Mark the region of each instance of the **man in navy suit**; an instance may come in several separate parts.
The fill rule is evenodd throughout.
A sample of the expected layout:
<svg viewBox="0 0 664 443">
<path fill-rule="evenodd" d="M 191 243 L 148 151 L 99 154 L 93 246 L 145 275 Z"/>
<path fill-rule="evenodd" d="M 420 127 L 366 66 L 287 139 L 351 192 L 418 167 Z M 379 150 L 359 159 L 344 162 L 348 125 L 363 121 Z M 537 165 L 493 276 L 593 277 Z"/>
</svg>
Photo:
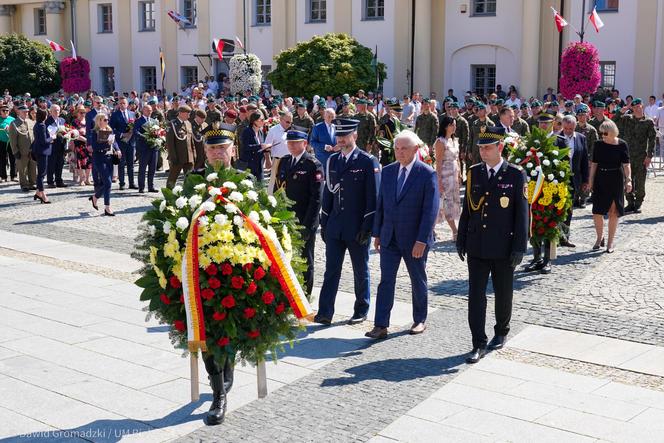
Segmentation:
<svg viewBox="0 0 664 443">
<path fill-rule="evenodd" d="M 563 137 L 566 145 L 570 150 L 570 163 L 572 174 L 572 181 L 574 193 L 574 203 L 578 200 L 580 195 L 589 188 L 589 167 L 587 143 L 586 136 L 575 131 L 577 123 L 576 118 L 572 115 L 565 115 L 562 120 L 563 129 L 560 135 Z M 571 234 L 570 227 L 572 217 L 573 207 L 571 207 L 565 223 L 567 227 L 567 236 L 560 239 L 560 246 L 567 247 L 575 247 L 575 245 L 568 240 Z"/>
<path fill-rule="evenodd" d="M 153 109 L 149 104 L 142 107 L 142 116 L 135 121 L 133 132 L 136 142 L 136 148 L 139 158 L 138 187 L 138 193 L 145 193 L 145 179 L 146 169 L 148 175 L 147 179 L 149 192 L 158 192 L 154 187 L 154 178 L 157 167 L 158 159 L 160 151 L 159 147 L 153 147 L 148 145 L 143 135 L 145 131 L 144 125 L 149 124 L 157 123 L 157 119 L 152 119 L 151 116 Z"/>
<path fill-rule="evenodd" d="M 138 189 L 134 183 L 134 148 L 131 142 L 133 134 L 128 125 L 134 121 L 135 113 L 128 109 L 128 101 L 126 97 L 121 97 L 118 101 L 118 109 L 112 113 L 109 123 L 114 132 L 116 140 L 120 148 L 122 154 L 119 166 L 118 165 L 120 190 L 123 190 L 125 186 L 125 167 L 128 178 L 129 189 Z"/>
<path fill-rule="evenodd" d="M 459 257 L 463 261 L 467 257 L 469 277 L 468 318 L 472 336 L 473 349 L 466 359 L 466 363 L 477 363 L 487 352 L 487 338 L 485 330 L 487 297 L 486 293 L 488 278 L 491 274 L 495 297 L 495 308 L 496 324 L 494 328 L 495 336 L 488 345 L 489 350 L 502 348 L 509 332 L 512 309 L 514 269 L 522 260 L 526 250 L 529 224 L 529 212 L 527 198 L 528 189 L 525 173 L 502 158 L 505 129 L 501 127 L 487 127 L 478 136 L 479 151 L 482 162 L 471 166 L 467 175 L 465 198 L 459 224 L 456 246 Z"/>
<path fill-rule="evenodd" d="M 336 144 L 335 139 L 336 131 L 334 121 L 336 114 L 334 110 L 330 108 L 326 108 L 323 112 L 324 121 L 314 125 L 310 137 L 310 144 L 313 148 L 316 157 L 324 167 L 325 166 L 329 157 L 335 152 L 334 148 Z"/>
<path fill-rule="evenodd" d="M 47 182 L 49 188 L 62 187 L 67 187 L 62 178 L 62 173 L 64 165 L 64 159 L 66 144 L 64 137 L 60 134 L 58 134 L 52 143 L 52 152 L 48 162 Z M 44 123 L 48 127 L 52 126 L 56 127 L 65 126 L 65 121 L 60 115 L 61 109 L 59 105 L 53 104 L 49 110 L 49 116 Z"/>
<path fill-rule="evenodd" d="M 321 218 L 321 236 L 326 245 L 326 265 L 324 279 L 319 298 L 319 310 L 313 321 L 330 326 L 334 313 L 334 305 L 346 250 L 349 252 L 353 269 L 355 296 L 354 312 L 348 324 L 357 324 L 366 320 L 370 301 L 369 271 L 368 267 L 369 253 L 369 241 L 371 237 L 380 178 L 380 168 L 376 159 L 356 146 L 358 120 L 349 119 L 336 119 L 335 124 L 337 143 L 341 150 L 330 157 L 325 168 L 326 183 L 323 192 Z"/>
<path fill-rule="evenodd" d="M 374 328 L 365 336 L 376 339 L 386 338 L 388 332 L 390 313 L 394 300 L 396 276 L 402 259 L 405 263 L 411 280 L 413 313 L 413 324 L 410 330 L 411 335 L 424 332 L 428 305 L 426 264 L 428 252 L 434 241 L 433 230 L 439 208 L 439 195 L 436 173 L 432 168 L 419 160 L 417 155 L 420 138 L 410 130 L 404 130 L 397 135 L 394 140 L 396 162 L 390 164 L 383 169 L 373 230 L 374 245 L 380 254 L 381 280 L 378 287 Z"/>
</svg>

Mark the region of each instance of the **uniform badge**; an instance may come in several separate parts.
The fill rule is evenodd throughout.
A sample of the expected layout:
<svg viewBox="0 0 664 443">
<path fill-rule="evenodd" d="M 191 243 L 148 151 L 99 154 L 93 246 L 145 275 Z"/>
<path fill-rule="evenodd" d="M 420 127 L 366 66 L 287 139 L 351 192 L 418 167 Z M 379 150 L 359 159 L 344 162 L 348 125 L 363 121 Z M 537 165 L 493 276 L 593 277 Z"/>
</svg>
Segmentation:
<svg viewBox="0 0 664 443">
<path fill-rule="evenodd" d="M 316 182 L 320 182 L 323 181 L 323 173 L 321 171 L 317 171 L 315 174 L 315 180 Z"/>
<path fill-rule="evenodd" d="M 524 182 L 523 188 L 523 192 L 524 198 L 528 199 L 528 185 L 525 183 Z"/>
<path fill-rule="evenodd" d="M 486 131 L 486 127 L 487 126 L 484 125 L 480 126 L 480 133 L 482 133 L 482 134 Z"/>
<path fill-rule="evenodd" d="M 506 196 L 502 196 L 499 201 L 502 208 L 507 208 L 509 205 L 510 200 L 509 197 Z"/>
</svg>

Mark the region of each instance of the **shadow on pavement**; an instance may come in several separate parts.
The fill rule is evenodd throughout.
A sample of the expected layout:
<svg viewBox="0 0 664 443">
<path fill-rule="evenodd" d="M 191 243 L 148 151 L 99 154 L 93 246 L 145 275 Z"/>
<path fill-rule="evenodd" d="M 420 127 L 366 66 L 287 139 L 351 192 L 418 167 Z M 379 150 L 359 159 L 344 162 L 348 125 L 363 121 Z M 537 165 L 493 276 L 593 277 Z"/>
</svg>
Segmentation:
<svg viewBox="0 0 664 443">
<path fill-rule="evenodd" d="M 629 219 L 622 221 L 621 220 L 621 224 L 655 224 L 659 223 L 664 222 L 664 216 L 659 216 L 661 217 L 654 217 L 642 219 Z"/>
</svg>

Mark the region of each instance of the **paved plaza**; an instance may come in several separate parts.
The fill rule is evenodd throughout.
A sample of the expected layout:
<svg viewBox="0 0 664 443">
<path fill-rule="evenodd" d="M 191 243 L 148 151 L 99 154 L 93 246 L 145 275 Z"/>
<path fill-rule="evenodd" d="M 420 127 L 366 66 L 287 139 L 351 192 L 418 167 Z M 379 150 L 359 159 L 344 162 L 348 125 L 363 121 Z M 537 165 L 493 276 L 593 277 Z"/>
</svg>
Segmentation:
<svg viewBox="0 0 664 443">
<path fill-rule="evenodd" d="M 189 403 L 189 361 L 171 347 L 166 327 L 146 318 L 132 272 L 140 265 L 130 258 L 138 224 L 151 199 L 146 195 L 114 190 L 112 204 L 117 218 L 101 217 L 88 203 L 91 187 L 72 187 L 49 191 L 50 205 L 39 205 L 12 184 L 0 185 L 0 442 L 54 441 L 315 442 L 600 441 L 631 442 L 662 441 L 664 415 L 664 237 L 660 231 L 664 217 L 664 177 L 650 177 L 644 212 L 622 218 L 614 255 L 590 251 L 594 238 L 590 208 L 575 211 L 572 226 L 573 249 L 559 249 L 552 275 L 517 275 L 513 323 L 508 346 L 469 368 L 463 355 L 471 349 L 466 317 L 467 269 L 457 256 L 447 228 L 439 227 L 437 245 L 428 258 L 430 306 L 427 332 L 410 337 L 410 283 L 404 268 L 400 272 L 391 338 L 373 343 L 363 336 L 372 324 L 344 325 L 352 310 L 352 272 L 344 272 L 333 328 L 312 325 L 276 364 L 267 363 L 269 397 L 257 400 L 255 368 L 239 365 L 224 425 L 206 428 L 201 421 L 212 397 L 204 369 L 200 363 L 201 401 Z M 318 241 L 315 285 L 320 286 L 324 265 L 324 244 Z M 372 299 L 380 276 L 377 254 L 370 254 Z"/>
</svg>

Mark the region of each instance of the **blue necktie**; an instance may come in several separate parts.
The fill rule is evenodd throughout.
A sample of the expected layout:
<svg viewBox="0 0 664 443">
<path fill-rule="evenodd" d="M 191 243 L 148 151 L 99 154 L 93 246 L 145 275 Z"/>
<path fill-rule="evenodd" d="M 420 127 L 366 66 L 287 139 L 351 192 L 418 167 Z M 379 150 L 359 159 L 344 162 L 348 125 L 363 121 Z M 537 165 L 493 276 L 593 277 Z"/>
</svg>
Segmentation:
<svg viewBox="0 0 664 443">
<path fill-rule="evenodd" d="M 397 183 L 397 198 L 400 196 L 404 183 L 406 179 L 406 168 L 402 166 L 401 170 Z"/>
</svg>

